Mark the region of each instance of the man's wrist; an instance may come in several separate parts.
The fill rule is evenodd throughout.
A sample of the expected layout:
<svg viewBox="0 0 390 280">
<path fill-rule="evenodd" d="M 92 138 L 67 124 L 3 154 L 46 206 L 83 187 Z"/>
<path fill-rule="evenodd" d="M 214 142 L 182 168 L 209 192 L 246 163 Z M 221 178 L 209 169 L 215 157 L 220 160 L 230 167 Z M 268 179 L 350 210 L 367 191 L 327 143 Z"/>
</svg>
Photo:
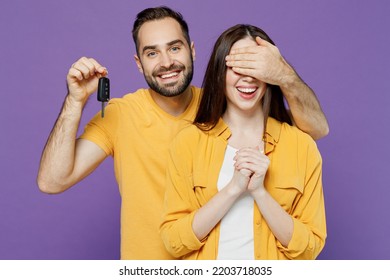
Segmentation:
<svg viewBox="0 0 390 280">
<path fill-rule="evenodd" d="M 282 78 L 281 81 L 280 85 L 279 85 L 282 90 L 284 90 L 289 91 L 287 92 L 293 91 L 302 85 L 303 82 L 294 69 L 286 62 L 286 68 L 285 73 Z"/>
<path fill-rule="evenodd" d="M 86 103 L 75 99 L 68 93 L 68 94 L 65 99 L 63 108 L 62 113 L 67 115 L 68 114 L 75 116 L 81 113 Z"/>
</svg>

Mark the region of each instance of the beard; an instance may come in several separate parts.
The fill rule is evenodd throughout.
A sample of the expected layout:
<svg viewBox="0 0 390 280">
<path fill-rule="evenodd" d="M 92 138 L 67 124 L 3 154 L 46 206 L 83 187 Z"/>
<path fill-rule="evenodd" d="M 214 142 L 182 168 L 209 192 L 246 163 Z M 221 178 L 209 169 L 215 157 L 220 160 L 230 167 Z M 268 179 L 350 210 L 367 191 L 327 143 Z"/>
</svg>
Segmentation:
<svg viewBox="0 0 390 280">
<path fill-rule="evenodd" d="M 172 97 L 177 96 L 183 93 L 191 83 L 193 76 L 193 60 L 191 57 L 191 64 L 188 68 L 183 65 L 174 64 L 168 68 L 164 67 L 161 67 L 153 72 L 151 76 L 143 74 L 148 85 L 152 90 L 161 95 L 165 97 Z M 182 79 L 176 82 L 160 85 L 156 79 L 156 77 L 162 73 L 169 71 L 174 71 L 177 70 L 182 71 L 183 75 Z"/>
</svg>

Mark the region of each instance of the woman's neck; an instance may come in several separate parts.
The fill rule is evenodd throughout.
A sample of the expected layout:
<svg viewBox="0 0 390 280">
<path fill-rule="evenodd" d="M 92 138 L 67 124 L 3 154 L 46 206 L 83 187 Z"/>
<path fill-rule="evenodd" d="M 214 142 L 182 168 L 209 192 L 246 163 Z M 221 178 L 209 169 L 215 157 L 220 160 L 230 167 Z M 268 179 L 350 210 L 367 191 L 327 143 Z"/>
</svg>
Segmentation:
<svg viewBox="0 0 390 280">
<path fill-rule="evenodd" d="M 231 110 L 227 109 L 222 118 L 229 128 L 232 134 L 228 141 L 229 145 L 235 148 L 239 149 L 245 147 L 254 147 L 262 145 L 262 140 L 264 129 L 264 114 L 261 108 L 255 112 L 249 114 L 246 112 Z"/>
</svg>

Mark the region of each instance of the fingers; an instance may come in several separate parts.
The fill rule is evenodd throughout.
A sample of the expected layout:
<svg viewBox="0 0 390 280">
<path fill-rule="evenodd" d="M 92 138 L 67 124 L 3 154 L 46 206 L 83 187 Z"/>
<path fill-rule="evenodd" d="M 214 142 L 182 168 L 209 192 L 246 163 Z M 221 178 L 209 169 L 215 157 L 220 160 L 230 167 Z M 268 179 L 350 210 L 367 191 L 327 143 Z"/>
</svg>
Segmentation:
<svg viewBox="0 0 390 280">
<path fill-rule="evenodd" d="M 256 54 L 259 50 L 258 46 L 248 46 L 250 47 L 246 47 L 231 49 L 229 55 L 225 58 L 231 58 L 236 55 L 249 54 Z"/>
<path fill-rule="evenodd" d="M 229 58 L 226 59 L 226 66 L 231 68 L 234 72 L 240 75 L 254 77 L 252 78 L 258 79 L 257 77 L 258 65 L 259 63 L 253 55 L 243 54 L 239 54 L 241 55 L 234 55 Z"/>
<path fill-rule="evenodd" d="M 240 54 L 230 55 L 226 57 L 226 66 L 229 67 L 238 67 L 242 68 L 255 69 L 258 62 L 255 54 L 250 54 L 246 53 L 244 54 Z"/>
<path fill-rule="evenodd" d="M 244 68 L 240 66 L 234 66 L 236 67 L 232 67 L 232 69 L 235 73 L 240 75 L 243 76 L 247 76 L 251 77 L 256 80 L 265 82 L 257 77 L 258 75 L 256 69 L 248 68 Z"/>
<path fill-rule="evenodd" d="M 255 46 L 245 47 L 233 49 L 230 52 L 228 56 L 226 56 L 226 61 L 237 60 L 253 60 L 253 55 L 256 55 L 262 52 L 264 52 L 268 49 L 276 48 L 276 47 L 267 41 L 260 38 L 261 37 L 256 37 L 256 43 L 259 45 Z"/>
<path fill-rule="evenodd" d="M 105 76 L 109 73 L 108 72 L 107 68 L 104 67 L 98 63 L 95 59 L 91 58 L 88 60 L 94 65 L 95 69 L 95 73 L 99 74 L 101 76 Z"/>
<path fill-rule="evenodd" d="M 249 51 L 256 47 L 249 48 L 245 48 L 234 50 L 237 52 L 243 51 L 243 53 L 239 53 L 231 54 L 226 57 L 226 66 L 231 67 L 234 72 L 241 75 L 245 75 L 253 77 L 257 79 L 260 77 L 258 71 L 265 68 L 266 63 L 264 54 L 261 54 L 260 50 L 253 51 Z M 245 52 L 246 50 L 251 52 Z"/>
<path fill-rule="evenodd" d="M 257 146 L 254 148 L 248 148 L 250 147 L 245 148 L 241 148 L 241 149 L 237 151 L 236 155 L 244 156 L 249 157 L 268 157 L 264 155 L 264 145 L 262 145 L 262 147 Z"/>
<path fill-rule="evenodd" d="M 246 47 L 234 49 L 232 49 L 225 59 L 226 61 L 226 65 L 229 67 L 235 67 L 254 68 L 260 48 L 257 46 L 253 46 L 249 47 Z"/>
<path fill-rule="evenodd" d="M 243 176 L 248 178 L 252 176 L 251 175 L 254 173 L 248 169 L 242 168 L 239 169 L 235 169 L 239 172 L 239 174 L 243 175 Z"/>
<path fill-rule="evenodd" d="M 229 60 L 226 60 L 226 66 L 228 67 L 239 68 L 252 69 L 256 69 L 258 63 L 259 63 L 255 58 L 251 58 L 247 55 L 242 55 L 238 56 L 234 56 L 236 57 Z"/>
<path fill-rule="evenodd" d="M 97 76 L 98 78 L 102 76 L 106 76 L 108 73 L 107 69 L 98 63 L 95 59 L 91 58 L 82 57 L 77 61 L 73 64 L 69 70 L 68 75 L 69 77 L 73 77 L 80 81 L 84 79 L 89 79 L 90 77 Z"/>
<path fill-rule="evenodd" d="M 261 46 L 267 47 L 274 46 L 274 45 L 269 42 L 268 41 L 261 38 L 262 37 L 257 36 L 255 40 L 258 45 Z"/>
<path fill-rule="evenodd" d="M 235 168 L 238 170 L 247 169 L 251 171 L 254 175 L 259 176 L 263 176 L 266 172 L 270 163 L 269 158 L 265 155 L 263 150 L 261 150 L 257 147 L 258 148 L 244 148 L 239 150 L 234 158 L 235 162 Z"/>
<path fill-rule="evenodd" d="M 260 38 L 261 37 L 256 37 L 257 46 L 246 47 L 234 49 L 231 50 L 229 54 L 226 58 L 227 66 L 231 67 L 238 66 L 230 63 L 237 61 L 249 62 L 249 61 L 257 63 L 261 60 L 264 60 L 264 58 L 272 53 L 279 54 L 277 47 L 267 41 Z"/>
</svg>

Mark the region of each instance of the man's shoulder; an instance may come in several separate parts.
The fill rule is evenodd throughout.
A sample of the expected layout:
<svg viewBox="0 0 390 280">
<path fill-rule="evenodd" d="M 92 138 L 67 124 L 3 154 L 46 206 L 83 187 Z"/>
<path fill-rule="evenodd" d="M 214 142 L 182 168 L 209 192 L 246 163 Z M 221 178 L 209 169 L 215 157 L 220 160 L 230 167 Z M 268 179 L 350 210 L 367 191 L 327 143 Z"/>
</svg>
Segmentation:
<svg viewBox="0 0 390 280">
<path fill-rule="evenodd" d="M 128 93 L 124 95 L 121 97 L 112 98 L 109 102 L 111 104 L 115 104 L 119 106 L 132 106 L 137 105 L 144 106 L 148 101 L 147 99 L 148 89 L 140 88 L 134 92 Z"/>
<path fill-rule="evenodd" d="M 134 101 L 146 99 L 147 94 L 149 94 L 148 89 L 144 88 L 140 88 L 133 92 L 128 93 L 117 99 L 123 102 L 134 102 Z"/>
<path fill-rule="evenodd" d="M 193 91 L 194 92 L 198 94 L 200 94 L 202 90 L 202 89 L 196 86 L 192 85 L 191 86 L 191 87 Z"/>
<path fill-rule="evenodd" d="M 176 135 L 174 138 L 173 142 L 177 145 L 192 146 L 196 146 L 197 144 L 203 136 L 203 134 L 201 130 L 194 124 L 192 122 L 188 122 L 188 123 L 184 125 Z"/>
<path fill-rule="evenodd" d="M 149 95 L 150 97 L 150 93 L 148 88 L 140 88 L 133 92 L 128 93 L 122 96 L 123 97 L 114 98 L 110 101 L 117 103 L 130 103 L 149 102 L 150 100 Z M 197 98 L 201 98 L 201 88 L 194 86 L 191 85 L 191 89 Z"/>
<path fill-rule="evenodd" d="M 192 92 L 194 93 L 195 98 L 199 100 L 201 98 L 202 94 L 202 89 L 196 86 L 191 85 Z"/>
</svg>

